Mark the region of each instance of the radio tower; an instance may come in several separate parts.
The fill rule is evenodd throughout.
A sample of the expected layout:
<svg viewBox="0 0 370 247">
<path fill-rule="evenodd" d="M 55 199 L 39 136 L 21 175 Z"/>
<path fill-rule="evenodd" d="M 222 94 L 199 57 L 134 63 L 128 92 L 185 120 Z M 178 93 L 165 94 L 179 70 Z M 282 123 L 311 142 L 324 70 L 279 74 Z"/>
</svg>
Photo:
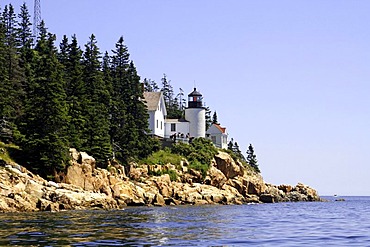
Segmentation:
<svg viewBox="0 0 370 247">
<path fill-rule="evenodd" d="M 40 0 L 35 0 L 34 3 L 34 13 L 33 30 L 33 34 L 35 41 L 36 41 L 39 35 L 39 26 L 41 22 L 41 9 Z"/>
</svg>

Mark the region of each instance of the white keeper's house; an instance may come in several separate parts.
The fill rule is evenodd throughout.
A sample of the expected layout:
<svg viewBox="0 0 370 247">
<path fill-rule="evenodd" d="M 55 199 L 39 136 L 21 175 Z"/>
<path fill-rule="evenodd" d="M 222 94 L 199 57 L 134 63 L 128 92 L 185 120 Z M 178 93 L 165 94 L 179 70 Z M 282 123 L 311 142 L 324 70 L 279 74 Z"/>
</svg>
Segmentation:
<svg viewBox="0 0 370 247">
<path fill-rule="evenodd" d="M 188 96 L 188 105 L 185 110 L 185 119 L 166 119 L 167 113 L 165 103 L 162 92 L 144 92 L 144 97 L 148 109 L 149 117 L 149 124 L 150 134 L 162 138 L 167 139 L 171 138 L 175 141 L 187 141 L 191 138 L 203 137 L 211 139 L 216 146 L 223 148 L 227 148 L 227 137 L 226 128 L 213 124 L 206 132 L 205 112 L 205 108 L 203 105 L 203 98 L 201 93 L 194 89 Z"/>
</svg>

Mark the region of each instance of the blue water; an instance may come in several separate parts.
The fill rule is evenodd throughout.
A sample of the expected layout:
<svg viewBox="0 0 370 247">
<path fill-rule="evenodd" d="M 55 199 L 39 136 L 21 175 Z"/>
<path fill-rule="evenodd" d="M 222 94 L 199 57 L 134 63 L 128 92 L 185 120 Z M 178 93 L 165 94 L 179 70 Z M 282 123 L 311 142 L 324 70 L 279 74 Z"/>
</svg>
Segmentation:
<svg viewBox="0 0 370 247">
<path fill-rule="evenodd" d="M 331 197 L 329 202 L 310 202 L 249 205 L 217 206 L 185 206 L 163 207 L 133 207 L 118 211 L 69 211 L 53 213 L 48 212 L 0 214 L 0 246 L 10 245 L 15 246 L 370 246 L 370 197 L 343 197 L 347 200 L 343 202 L 337 202 Z"/>
</svg>

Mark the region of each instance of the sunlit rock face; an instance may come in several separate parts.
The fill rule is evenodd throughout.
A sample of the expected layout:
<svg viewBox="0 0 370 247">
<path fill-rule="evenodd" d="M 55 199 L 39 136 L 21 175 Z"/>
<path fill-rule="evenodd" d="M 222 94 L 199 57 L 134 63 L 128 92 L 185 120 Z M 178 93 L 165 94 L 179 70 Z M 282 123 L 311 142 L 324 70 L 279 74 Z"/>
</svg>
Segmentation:
<svg viewBox="0 0 370 247">
<path fill-rule="evenodd" d="M 171 164 L 153 166 L 132 164 L 126 168 L 115 162 L 111 162 L 107 169 L 95 168 L 95 159 L 86 153 L 70 149 L 71 161 L 60 183 L 46 180 L 34 174 L 17 164 L 13 163 L 9 164 L 5 162 L 0 163 L 0 212 L 77 210 L 90 209 L 117 209 L 127 206 L 135 206 L 152 205 L 156 206 L 190 204 L 192 205 L 215 204 L 270 203 L 289 201 L 319 201 L 320 197 L 314 189 L 300 183 L 295 186 L 287 185 L 271 185 L 264 182 L 262 176 L 246 168 L 240 162 L 235 162 L 229 154 L 220 152 L 216 155 L 205 177 L 198 171 L 188 168 L 188 162 L 182 162 L 179 167 Z M 172 181 L 168 173 L 160 176 L 149 176 L 152 172 L 174 170 L 177 175 L 176 181 Z"/>
</svg>

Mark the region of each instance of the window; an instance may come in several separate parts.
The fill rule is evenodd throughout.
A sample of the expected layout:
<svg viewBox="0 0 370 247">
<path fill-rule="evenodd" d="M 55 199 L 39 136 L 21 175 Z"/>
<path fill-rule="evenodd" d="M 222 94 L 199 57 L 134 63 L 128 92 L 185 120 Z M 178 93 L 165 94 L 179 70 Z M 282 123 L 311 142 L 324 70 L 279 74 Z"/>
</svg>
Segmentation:
<svg viewBox="0 0 370 247">
<path fill-rule="evenodd" d="M 211 136 L 211 139 L 213 143 L 216 143 L 216 136 Z"/>
<path fill-rule="evenodd" d="M 156 128 L 158 128 L 158 120 L 156 120 Z"/>
<path fill-rule="evenodd" d="M 161 131 L 162 129 L 163 124 L 161 120 Z"/>
<path fill-rule="evenodd" d="M 176 124 L 175 123 L 171 123 L 171 131 L 176 131 Z"/>
</svg>

